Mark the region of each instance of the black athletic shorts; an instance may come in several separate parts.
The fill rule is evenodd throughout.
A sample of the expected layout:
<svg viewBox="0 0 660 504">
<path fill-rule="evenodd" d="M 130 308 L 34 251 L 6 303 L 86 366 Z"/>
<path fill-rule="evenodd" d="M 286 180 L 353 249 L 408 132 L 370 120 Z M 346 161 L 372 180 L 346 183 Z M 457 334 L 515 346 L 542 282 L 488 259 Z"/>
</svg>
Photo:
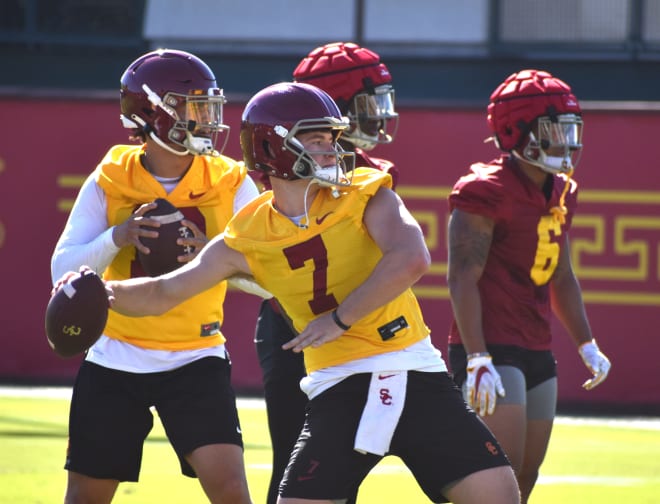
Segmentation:
<svg viewBox="0 0 660 504">
<path fill-rule="evenodd" d="M 65 469 L 95 478 L 114 479 L 121 481 L 138 481 L 144 441 L 153 426 L 152 405 L 157 411 L 169 439 L 179 459 L 182 473 L 191 477 L 196 476 L 191 466 L 185 461 L 184 456 L 201 446 L 220 443 L 243 445 L 234 392 L 230 384 L 230 360 L 216 357 L 207 357 L 172 371 L 142 374 L 113 370 L 85 361 L 81 365 L 74 387 L 69 420 L 69 441 Z"/>
<path fill-rule="evenodd" d="M 461 393 L 447 373 L 429 373 L 410 371 L 408 375 L 406 398 L 403 411 L 393 437 L 388 455 L 398 455 L 409 468 L 425 494 L 434 502 L 448 502 L 442 492 L 448 484 L 480 470 L 509 464 L 507 458 L 492 434 L 464 401 Z M 365 373 L 351 376 L 310 401 L 305 424 L 280 487 L 280 496 L 313 499 L 345 499 L 355 489 L 382 457 L 374 454 L 361 454 L 353 449 L 355 437 L 369 389 L 371 374 Z"/>
<path fill-rule="evenodd" d="M 511 345 L 487 345 L 488 350 L 492 357 L 493 365 L 498 366 L 512 366 L 521 370 L 525 378 L 526 390 L 530 390 L 542 383 L 557 376 L 556 367 L 556 361 L 551 351 L 534 351 Z M 467 356 L 463 345 L 457 344 L 451 344 L 448 348 L 448 358 L 455 382 L 460 388 L 466 379 Z"/>
<path fill-rule="evenodd" d="M 264 300 L 261 305 L 255 331 L 255 345 L 263 378 L 264 387 L 268 388 L 272 384 L 284 383 L 288 386 L 293 383 L 293 390 L 299 390 L 299 382 L 306 374 L 302 352 L 297 353 L 290 350 L 283 350 L 281 346 L 296 337 L 296 335 L 281 313 L 273 305 L 273 300 Z"/>
</svg>

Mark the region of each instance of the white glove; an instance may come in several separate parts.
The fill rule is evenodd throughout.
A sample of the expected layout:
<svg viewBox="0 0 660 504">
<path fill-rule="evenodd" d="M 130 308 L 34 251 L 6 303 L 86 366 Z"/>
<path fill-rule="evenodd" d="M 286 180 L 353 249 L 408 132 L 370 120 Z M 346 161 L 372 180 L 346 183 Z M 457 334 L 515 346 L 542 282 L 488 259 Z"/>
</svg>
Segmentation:
<svg viewBox="0 0 660 504">
<path fill-rule="evenodd" d="M 481 416 L 490 415 L 494 412 L 498 395 L 504 397 L 505 393 L 501 378 L 492 363 L 492 357 L 486 353 L 481 353 L 472 357 L 468 356 L 467 368 L 466 399 L 467 403 Z"/>
<path fill-rule="evenodd" d="M 598 385 L 605 380 L 611 367 L 611 364 L 609 360 L 600 350 L 594 339 L 592 341 L 582 344 L 578 350 L 583 361 L 586 366 L 593 375 L 593 377 L 584 382 L 582 386 L 585 390 L 590 390 Z"/>
</svg>

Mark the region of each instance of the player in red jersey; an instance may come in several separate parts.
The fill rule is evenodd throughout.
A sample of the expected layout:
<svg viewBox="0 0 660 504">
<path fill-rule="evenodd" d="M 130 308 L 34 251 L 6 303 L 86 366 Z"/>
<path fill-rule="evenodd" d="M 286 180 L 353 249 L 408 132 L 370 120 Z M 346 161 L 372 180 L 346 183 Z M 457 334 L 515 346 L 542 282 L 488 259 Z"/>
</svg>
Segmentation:
<svg viewBox="0 0 660 504">
<path fill-rule="evenodd" d="M 554 312 L 575 342 L 582 359 L 593 376 L 582 385 L 588 390 L 601 383 L 609 372 L 610 362 L 599 349 L 591 333 L 579 285 L 570 262 L 568 236 L 577 201 L 577 184 L 571 178 L 581 152 L 582 122 L 580 105 L 568 85 L 544 71 L 523 70 L 508 77 L 491 95 L 488 110 L 488 123 L 497 146 L 504 154 L 489 163 L 473 164 L 469 174 L 458 179 L 450 196 L 448 284 L 455 318 L 449 334 L 449 359 L 457 383 L 462 386 L 468 402 L 484 419 L 504 448 L 517 474 L 523 502 L 527 501 L 536 481 L 549 441 L 556 409 L 557 393 L 556 363 L 551 350 L 550 316 Z"/>
<path fill-rule="evenodd" d="M 395 187 L 399 173 L 391 161 L 370 156 L 366 154 L 379 144 L 392 143 L 398 124 L 398 116 L 394 107 L 394 91 L 391 74 L 375 52 L 353 43 L 337 42 L 327 44 L 314 49 L 299 63 L 293 74 L 295 81 L 312 84 L 328 93 L 336 102 L 342 114 L 349 117 L 350 127 L 340 138 L 339 142 L 343 149 L 355 153 L 355 166 L 376 168 L 391 175 Z M 276 502 L 279 484 L 304 421 L 307 397 L 300 389 L 300 381 L 305 375 L 305 368 L 301 354 L 282 350 L 280 346 L 295 336 L 274 298 L 262 302 L 255 332 L 255 342 L 263 377 L 264 391 L 273 455 L 273 465 L 267 503 L 272 504 Z M 258 172 L 258 178 L 266 188 L 270 188 L 269 177 L 263 172 Z"/>
</svg>

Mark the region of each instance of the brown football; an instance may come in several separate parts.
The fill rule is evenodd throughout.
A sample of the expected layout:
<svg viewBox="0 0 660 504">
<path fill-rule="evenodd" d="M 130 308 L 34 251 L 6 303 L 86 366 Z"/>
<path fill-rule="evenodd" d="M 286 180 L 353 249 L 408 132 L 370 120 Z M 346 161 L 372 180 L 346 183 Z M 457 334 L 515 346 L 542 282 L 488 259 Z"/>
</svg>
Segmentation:
<svg viewBox="0 0 660 504">
<path fill-rule="evenodd" d="M 104 329 L 107 321 L 109 305 L 104 283 L 98 275 L 90 270 L 84 270 L 72 278 L 49 299 L 45 315 L 45 330 L 49 344 L 57 355 L 67 358 L 72 357 L 85 351 L 98 340 Z"/>
<path fill-rule="evenodd" d="M 157 238 L 139 237 L 141 243 L 150 249 L 150 253 L 146 254 L 138 251 L 138 259 L 146 275 L 154 277 L 175 270 L 183 264 L 177 261 L 177 257 L 190 252 L 189 248 L 177 244 L 178 237 L 189 237 L 193 235 L 189 228 L 180 224 L 184 217 L 183 213 L 167 200 L 160 198 L 155 200 L 158 206 L 143 215 L 157 220 L 162 224 L 157 228 L 144 226 L 145 229 L 155 230 L 159 233 Z"/>
</svg>

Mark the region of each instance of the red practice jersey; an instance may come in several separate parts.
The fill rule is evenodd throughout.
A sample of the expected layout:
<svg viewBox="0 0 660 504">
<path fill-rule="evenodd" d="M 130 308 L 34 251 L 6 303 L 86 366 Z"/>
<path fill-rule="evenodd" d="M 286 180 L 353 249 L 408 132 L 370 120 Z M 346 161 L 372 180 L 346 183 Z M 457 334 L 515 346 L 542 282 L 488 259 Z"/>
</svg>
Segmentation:
<svg viewBox="0 0 660 504">
<path fill-rule="evenodd" d="M 457 181 L 449 197 L 450 212 L 454 209 L 484 216 L 494 221 L 493 237 L 484 271 L 479 283 L 482 304 L 483 332 L 487 344 L 515 345 L 532 350 L 549 350 L 551 345 L 549 283 L 557 265 L 560 251 L 565 244 L 577 203 L 577 184 L 563 175 L 552 175 L 552 187 L 548 198 L 515 164 L 509 156 L 504 156 L 488 164 L 478 163 L 471 166 L 470 173 Z M 552 213 L 551 208 L 559 206 L 562 192 L 567 182 L 570 186 L 565 196 L 566 215 L 564 224 Z M 454 320 L 450 329 L 449 343 L 462 343 Z"/>
</svg>

